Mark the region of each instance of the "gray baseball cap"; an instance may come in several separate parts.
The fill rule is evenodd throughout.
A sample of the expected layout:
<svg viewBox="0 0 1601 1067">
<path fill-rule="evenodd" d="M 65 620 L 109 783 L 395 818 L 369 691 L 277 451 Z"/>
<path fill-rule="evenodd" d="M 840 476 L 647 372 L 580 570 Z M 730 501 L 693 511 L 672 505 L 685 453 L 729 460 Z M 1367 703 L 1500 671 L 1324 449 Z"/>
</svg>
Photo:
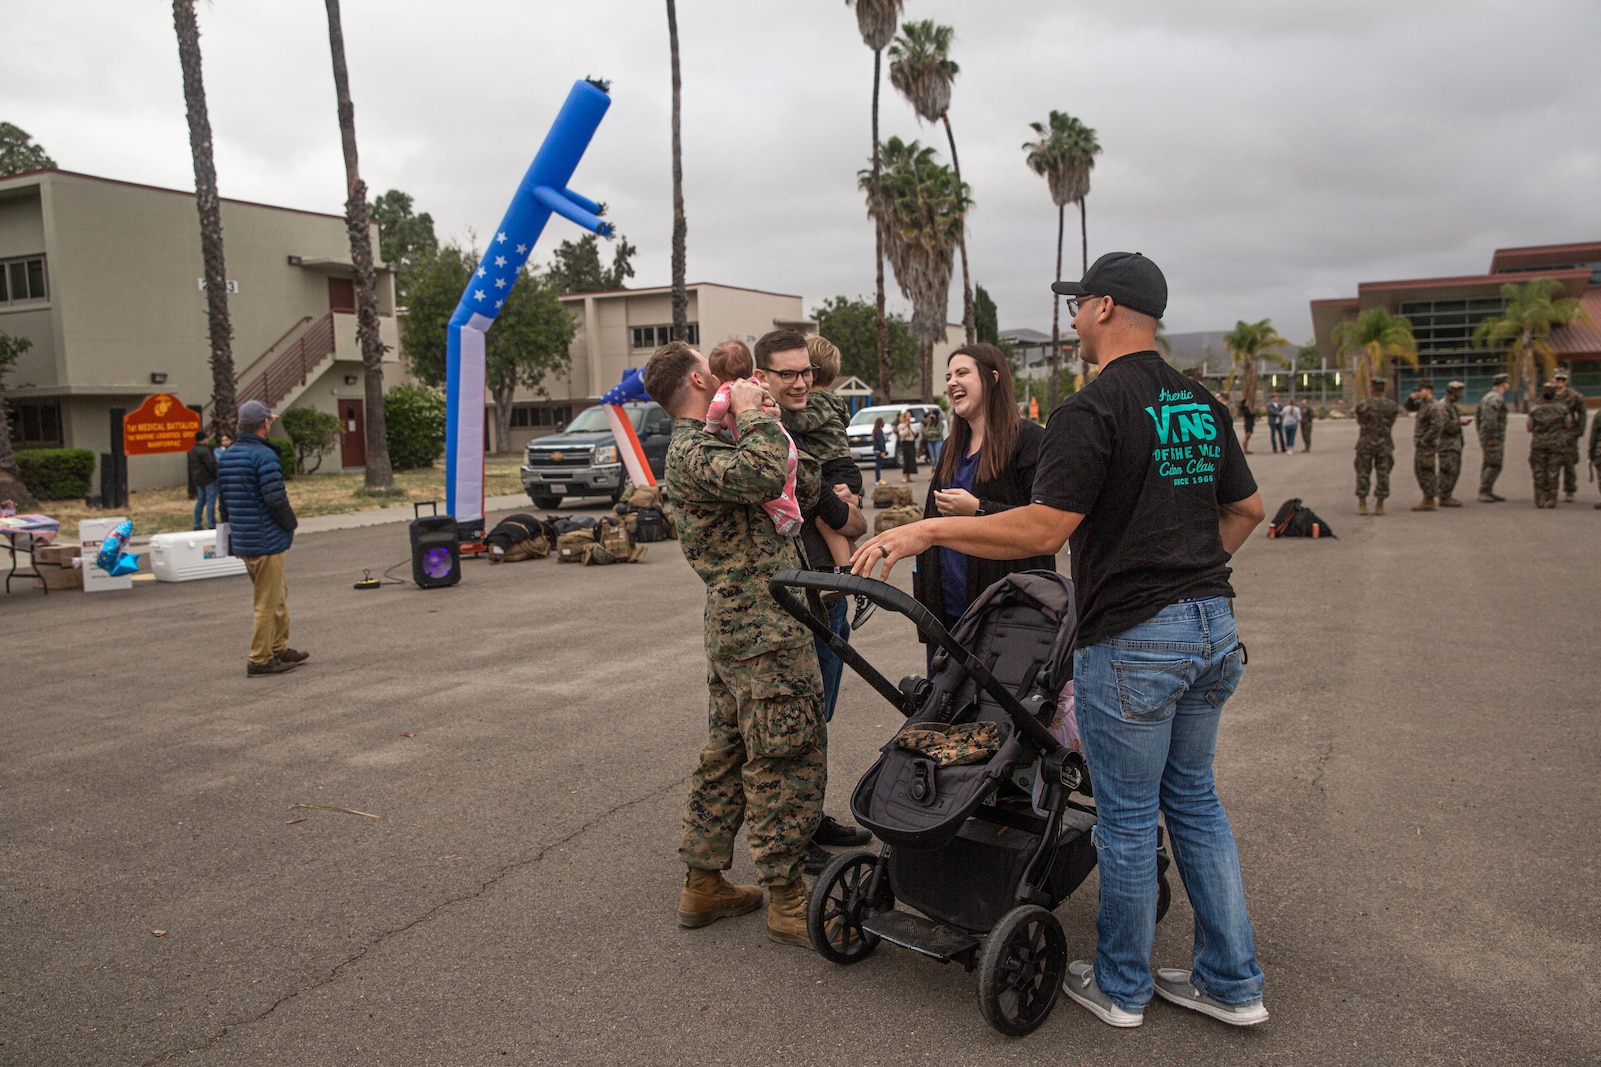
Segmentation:
<svg viewBox="0 0 1601 1067">
<path fill-rule="evenodd" d="M 238 421 L 244 424 L 254 424 L 262 422 L 273 415 L 270 409 L 265 403 L 258 400 L 249 400 L 239 406 L 237 413 Z"/>
</svg>

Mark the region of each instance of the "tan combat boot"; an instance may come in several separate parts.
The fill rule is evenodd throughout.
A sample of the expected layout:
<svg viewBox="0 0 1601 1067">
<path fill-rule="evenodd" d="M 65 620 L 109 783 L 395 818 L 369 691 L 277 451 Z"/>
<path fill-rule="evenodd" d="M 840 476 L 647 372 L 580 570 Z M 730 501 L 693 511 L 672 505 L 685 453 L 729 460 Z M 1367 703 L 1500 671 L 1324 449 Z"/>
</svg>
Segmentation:
<svg viewBox="0 0 1601 1067">
<path fill-rule="evenodd" d="M 678 906 L 678 923 L 685 928 L 703 927 L 721 918 L 740 916 L 756 910 L 762 902 L 762 890 L 756 886 L 736 886 L 726 881 L 721 872 L 689 868 Z"/>
<path fill-rule="evenodd" d="M 1433 498 L 1429 497 L 1425 497 L 1419 504 L 1412 506 L 1411 510 L 1415 512 L 1423 512 L 1436 510 L 1436 504 Z"/>
<path fill-rule="evenodd" d="M 1368 515 L 1368 507 L 1366 497 L 1360 496 L 1358 498 L 1358 515 Z"/>
<path fill-rule="evenodd" d="M 1482 492 L 1478 494 L 1478 501 L 1482 503 L 1490 503 L 1497 502 L 1498 498 L 1494 495 L 1489 493 Z"/>
<path fill-rule="evenodd" d="M 1438 502 L 1438 507 L 1462 507 L 1463 505 L 1461 501 L 1453 497 L 1441 498 Z"/>
<path fill-rule="evenodd" d="M 1373 513 L 1376 516 L 1385 514 L 1383 499 L 1377 499 L 1375 502 Z"/>
<path fill-rule="evenodd" d="M 787 885 L 774 885 L 769 889 L 768 929 L 769 937 L 779 943 L 810 948 L 806 916 L 808 897 L 805 883 L 798 879 Z"/>
</svg>

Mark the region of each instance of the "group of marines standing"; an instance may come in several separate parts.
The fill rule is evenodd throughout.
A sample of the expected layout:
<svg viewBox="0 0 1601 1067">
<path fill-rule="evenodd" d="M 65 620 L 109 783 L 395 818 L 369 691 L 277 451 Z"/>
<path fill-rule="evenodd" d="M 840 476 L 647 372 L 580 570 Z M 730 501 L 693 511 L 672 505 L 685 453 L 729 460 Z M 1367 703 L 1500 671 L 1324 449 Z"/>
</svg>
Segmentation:
<svg viewBox="0 0 1601 1067">
<path fill-rule="evenodd" d="M 1467 386 L 1461 381 L 1450 381 L 1443 399 L 1434 399 L 1432 382 L 1420 380 L 1404 405 L 1416 414 L 1414 426 L 1414 471 L 1423 499 L 1410 510 L 1422 512 L 1463 505 L 1453 494 L 1461 471 L 1465 426 L 1475 422 L 1483 459 L 1477 500 L 1485 504 L 1505 501 L 1493 489 L 1502 470 L 1508 417 L 1505 396 L 1511 387 L 1508 374 L 1497 374 L 1472 418 L 1463 416 L 1457 406 Z M 1584 436 L 1587 414 L 1583 396 L 1569 386 L 1569 371 L 1560 368 L 1544 386 L 1539 402 L 1531 408 L 1526 426 L 1532 436 L 1530 458 L 1537 508 L 1556 508 L 1559 490 L 1565 489 L 1565 500 L 1571 503 L 1577 498 L 1580 442 Z M 1369 514 L 1367 497 L 1372 490 L 1375 515 L 1383 515 L 1394 460 L 1393 425 L 1402 407 L 1386 395 L 1387 382 L 1374 378 L 1367 395 L 1353 410 L 1359 427 L 1355 463 L 1359 514 Z M 1588 455 L 1591 465 L 1601 465 L 1601 419 L 1598 415 L 1590 432 Z"/>
</svg>

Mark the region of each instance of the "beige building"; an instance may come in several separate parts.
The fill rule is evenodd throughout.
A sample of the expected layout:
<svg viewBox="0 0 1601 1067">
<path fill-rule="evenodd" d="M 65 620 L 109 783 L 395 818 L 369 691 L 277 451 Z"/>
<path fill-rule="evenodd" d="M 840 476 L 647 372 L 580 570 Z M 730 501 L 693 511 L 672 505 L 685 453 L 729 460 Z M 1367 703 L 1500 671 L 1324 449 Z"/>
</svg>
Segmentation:
<svg viewBox="0 0 1601 1067">
<path fill-rule="evenodd" d="M 194 194 L 50 169 L 0 178 L 0 270 L 7 280 L 0 298 L 0 331 L 33 341 L 8 379 L 13 435 L 18 447 L 67 447 L 109 451 L 111 408 L 135 409 L 151 393 L 166 390 L 211 417 L 210 351 L 198 220 Z M 264 399 L 277 411 L 307 405 L 340 416 L 347 428 L 339 454 L 326 458 L 323 468 L 363 464 L 364 405 L 349 247 L 343 217 L 226 199 L 221 204 L 235 365 L 240 398 Z M 187 480 L 184 455 L 130 457 L 130 488 L 180 484 Z M 397 360 L 393 275 L 382 269 L 377 278 L 382 337 Z"/>
</svg>

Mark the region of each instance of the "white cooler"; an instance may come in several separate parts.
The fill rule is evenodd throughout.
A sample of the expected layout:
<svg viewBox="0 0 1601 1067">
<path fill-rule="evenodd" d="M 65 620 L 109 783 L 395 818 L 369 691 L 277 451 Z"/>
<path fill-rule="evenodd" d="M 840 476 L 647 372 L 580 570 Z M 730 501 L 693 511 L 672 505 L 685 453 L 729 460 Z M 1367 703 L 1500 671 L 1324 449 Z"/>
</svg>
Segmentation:
<svg viewBox="0 0 1601 1067">
<path fill-rule="evenodd" d="M 243 560 L 235 556 L 216 556 L 216 534 L 213 530 L 152 535 L 149 547 L 151 567 L 156 579 L 165 582 L 179 582 L 247 573 Z"/>
</svg>

